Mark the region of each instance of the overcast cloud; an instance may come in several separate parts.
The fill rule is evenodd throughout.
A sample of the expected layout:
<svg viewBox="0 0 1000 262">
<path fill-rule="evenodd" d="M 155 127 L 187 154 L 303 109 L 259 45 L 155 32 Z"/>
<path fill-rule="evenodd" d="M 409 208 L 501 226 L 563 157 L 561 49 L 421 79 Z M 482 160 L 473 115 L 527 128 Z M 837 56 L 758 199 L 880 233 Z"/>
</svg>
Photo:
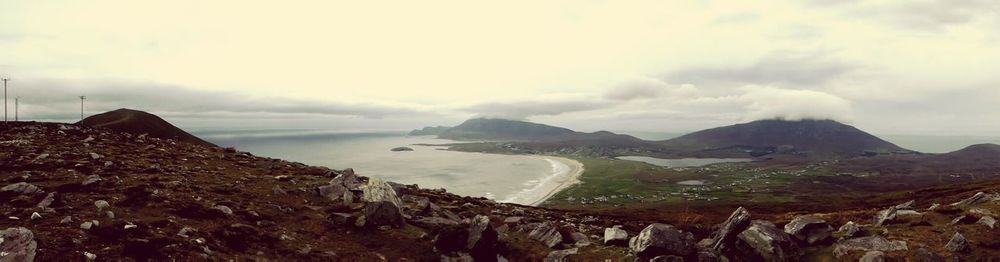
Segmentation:
<svg viewBox="0 0 1000 262">
<path fill-rule="evenodd" d="M 814 1 L 766 0 L 749 2 L 661 1 L 508 1 L 487 4 L 464 1 L 426 1 L 389 5 L 365 2 L 299 1 L 292 3 L 181 0 L 168 2 L 63 0 L 6 2 L 0 10 L 0 75 L 10 77 L 10 97 L 21 96 L 21 114 L 28 119 L 76 121 L 80 95 L 87 95 L 87 114 L 125 107 L 149 111 L 185 126 L 216 128 L 266 126 L 361 129 L 407 129 L 430 125 L 454 125 L 470 117 L 484 116 L 526 119 L 588 131 L 601 129 L 680 132 L 766 118 L 832 118 L 879 134 L 998 135 L 1000 131 L 1000 73 L 1000 2 L 989 0 L 886 0 Z"/>
</svg>

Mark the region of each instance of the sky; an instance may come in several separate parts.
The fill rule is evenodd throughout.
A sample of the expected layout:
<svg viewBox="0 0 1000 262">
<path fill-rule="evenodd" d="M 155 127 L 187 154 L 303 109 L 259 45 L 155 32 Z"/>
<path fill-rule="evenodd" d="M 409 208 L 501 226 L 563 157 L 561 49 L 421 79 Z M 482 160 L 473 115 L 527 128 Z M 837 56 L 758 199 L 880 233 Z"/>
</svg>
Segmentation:
<svg viewBox="0 0 1000 262">
<path fill-rule="evenodd" d="M 324 128 L 350 130 L 400 130 L 432 125 L 455 125 L 471 117 L 498 117 L 528 120 L 585 131 L 628 130 L 651 132 L 683 132 L 768 118 L 830 118 L 879 134 L 996 136 L 1000 130 L 1000 2 L 992 0 L 598 1 L 171 1 L 5 1 L 0 4 L 0 76 L 9 77 L 9 97 L 21 96 L 19 112 L 26 119 L 73 122 L 79 117 L 80 95 L 86 95 L 86 115 L 126 107 L 155 113 L 184 128 L 202 129 L 281 128 Z"/>
</svg>

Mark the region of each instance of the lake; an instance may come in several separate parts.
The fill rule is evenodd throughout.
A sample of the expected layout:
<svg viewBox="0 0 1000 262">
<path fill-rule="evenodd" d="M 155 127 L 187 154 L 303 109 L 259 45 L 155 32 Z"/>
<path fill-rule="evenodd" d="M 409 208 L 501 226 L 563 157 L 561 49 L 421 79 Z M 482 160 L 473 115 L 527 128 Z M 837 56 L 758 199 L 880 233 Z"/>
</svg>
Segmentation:
<svg viewBox="0 0 1000 262">
<path fill-rule="evenodd" d="M 719 163 L 738 162 L 749 162 L 753 159 L 735 158 L 693 158 L 671 159 L 667 159 L 639 156 L 623 156 L 616 159 L 638 161 L 660 166 L 674 168 L 695 167 Z"/>
</svg>

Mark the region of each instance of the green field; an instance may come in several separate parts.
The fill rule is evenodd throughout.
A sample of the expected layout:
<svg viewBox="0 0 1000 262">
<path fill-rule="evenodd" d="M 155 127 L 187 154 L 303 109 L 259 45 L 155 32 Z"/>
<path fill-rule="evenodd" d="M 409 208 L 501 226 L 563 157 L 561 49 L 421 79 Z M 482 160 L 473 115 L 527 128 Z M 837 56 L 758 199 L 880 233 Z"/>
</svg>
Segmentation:
<svg viewBox="0 0 1000 262">
<path fill-rule="evenodd" d="M 607 206 L 616 206 L 640 203 L 661 202 L 736 200 L 754 202 L 785 202 L 793 200 L 793 196 L 782 190 L 798 179 L 803 179 L 827 172 L 821 168 L 795 167 L 769 167 L 763 168 L 753 164 L 743 163 L 726 163 L 694 168 L 677 169 L 661 167 L 641 162 L 602 158 L 590 158 L 574 156 L 564 156 L 582 162 L 586 171 L 580 177 L 581 183 L 573 186 L 555 195 L 542 205 L 549 207 Z M 677 182 L 694 180 L 705 181 L 705 185 L 682 185 Z"/>
</svg>

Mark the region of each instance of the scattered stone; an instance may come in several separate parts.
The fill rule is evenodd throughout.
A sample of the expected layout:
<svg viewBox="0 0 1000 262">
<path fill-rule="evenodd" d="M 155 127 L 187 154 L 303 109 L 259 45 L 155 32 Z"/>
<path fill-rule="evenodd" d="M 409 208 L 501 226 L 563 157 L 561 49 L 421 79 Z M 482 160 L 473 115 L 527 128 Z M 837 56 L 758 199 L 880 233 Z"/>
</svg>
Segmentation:
<svg viewBox="0 0 1000 262">
<path fill-rule="evenodd" d="M 366 218 L 366 226 L 373 226 L 392 225 L 397 226 L 403 224 L 403 215 L 401 209 L 401 202 L 396 193 L 390 185 L 380 179 L 370 178 L 368 184 L 363 187 L 363 201 L 365 204 L 363 212 Z"/>
<path fill-rule="evenodd" d="M 615 226 L 610 228 L 606 228 L 604 234 L 604 245 L 611 245 L 624 246 L 628 244 L 628 233 L 624 230 L 619 227 L 621 226 Z"/>
<path fill-rule="evenodd" d="M 974 205 L 986 202 L 990 200 L 991 198 L 990 196 L 983 192 L 977 192 L 975 195 L 969 198 L 951 204 L 951 206 L 965 206 Z"/>
<path fill-rule="evenodd" d="M 978 208 L 972 208 L 968 210 L 968 213 L 972 214 L 979 217 L 984 216 L 992 216 L 997 215 L 993 212 L 984 208 L 980 208 L 976 207 Z"/>
<path fill-rule="evenodd" d="M 717 252 L 722 252 L 730 247 L 736 239 L 738 234 L 747 228 L 750 223 L 750 214 L 744 207 L 739 207 L 733 212 L 727 220 L 720 225 L 713 238 L 712 237 L 710 247 Z"/>
<path fill-rule="evenodd" d="M 953 225 L 964 224 L 969 223 L 972 218 L 964 215 L 961 215 L 952 220 L 949 224 L 949 225 Z"/>
<path fill-rule="evenodd" d="M 223 214 L 231 216 L 233 213 L 232 209 L 227 206 L 223 205 L 217 205 L 213 207 L 213 208 L 222 212 Z"/>
<path fill-rule="evenodd" d="M 791 237 L 770 222 L 761 220 L 754 220 L 748 228 L 737 236 L 745 244 L 750 247 L 753 254 L 766 261 L 795 261 L 800 255 L 798 247 Z"/>
<path fill-rule="evenodd" d="M 37 243 L 34 239 L 34 235 L 29 229 L 22 227 L 15 227 L 0 231 L 0 254 L 4 254 L 0 258 L 0 262 L 30 261 L 34 261 L 36 253 Z"/>
<path fill-rule="evenodd" d="M 896 218 L 897 213 L 897 209 L 894 207 L 890 207 L 890 208 L 883 210 L 879 211 L 876 215 L 875 220 L 874 222 L 875 226 L 882 226 L 887 224 Z"/>
<path fill-rule="evenodd" d="M 33 220 L 40 219 L 43 217 L 37 212 L 33 212 L 31 215 L 30 220 Z"/>
<path fill-rule="evenodd" d="M 885 256 L 884 252 L 880 251 L 869 251 L 858 261 L 861 262 L 884 262 L 885 260 Z"/>
<path fill-rule="evenodd" d="M 62 224 L 66 224 L 72 222 L 72 218 L 71 216 L 67 216 L 65 217 L 61 220 L 60 221 L 59 223 Z"/>
<path fill-rule="evenodd" d="M 528 234 L 529 238 L 534 240 L 539 241 L 546 245 L 547 247 L 552 248 L 559 244 L 563 242 L 562 235 L 558 231 L 552 224 L 548 222 L 544 222 L 539 224 Z"/>
<path fill-rule="evenodd" d="M 997 220 L 994 218 L 990 216 L 986 216 L 979 218 L 981 219 L 975 223 L 980 224 L 981 224 L 988 227 L 988 228 L 993 229 L 996 227 Z"/>
<path fill-rule="evenodd" d="M 578 253 L 578 248 L 570 248 L 572 249 L 557 250 L 553 251 L 548 254 L 544 260 L 546 262 L 559 262 L 566 261 L 567 256 L 573 255 Z"/>
<path fill-rule="evenodd" d="M 86 260 L 87 261 L 95 261 L 97 257 L 97 255 L 92 253 L 86 252 L 83 253 Z"/>
<path fill-rule="evenodd" d="M 103 200 L 98 200 L 94 202 L 94 204 L 97 208 L 99 211 L 105 208 L 109 208 L 110 206 L 110 205 L 107 201 Z"/>
<path fill-rule="evenodd" d="M 90 221 L 85 222 L 81 223 L 80 228 L 86 230 L 87 230 L 91 229 L 94 225 L 94 223 Z"/>
<path fill-rule="evenodd" d="M 965 237 L 961 233 L 956 232 L 946 245 L 944 248 L 954 253 L 966 251 L 969 249 L 969 244 Z"/>
<path fill-rule="evenodd" d="M 887 252 L 907 250 L 907 243 L 899 240 L 890 241 L 880 236 L 869 236 L 865 237 L 861 237 L 849 239 L 841 242 L 835 245 L 833 253 L 838 258 L 848 254 L 852 251 L 878 251 Z"/>
<path fill-rule="evenodd" d="M 45 209 L 49 207 L 54 201 L 55 192 L 51 192 L 41 201 L 36 205 L 39 208 L 44 210 Z"/>
<path fill-rule="evenodd" d="M 695 239 L 691 233 L 681 231 L 670 225 L 658 223 L 654 223 L 646 227 L 637 235 L 633 249 L 639 258 L 650 258 L 663 255 L 671 255 L 688 256 L 693 254 L 697 251 L 695 245 Z"/>
<path fill-rule="evenodd" d="M 571 241 L 573 242 L 576 247 L 585 247 L 591 245 L 592 243 L 589 237 L 586 235 L 582 233 L 578 232 L 574 232 L 570 234 Z"/>
<path fill-rule="evenodd" d="M 838 235 L 842 238 L 851 238 L 856 237 L 861 235 L 861 228 L 857 224 L 852 221 L 848 221 L 848 222 L 841 226 L 837 231 Z"/>
<path fill-rule="evenodd" d="M 127 224 L 123 226 L 123 229 L 126 230 L 130 229 L 138 227 L 136 226 L 138 225 L 131 224 Z"/>
<path fill-rule="evenodd" d="M 937 203 L 933 203 L 927 210 L 928 211 L 934 211 L 938 210 L 938 209 L 940 206 L 941 205 Z"/>
<path fill-rule="evenodd" d="M 899 210 L 911 210 L 915 208 L 914 206 L 915 204 L 915 200 L 911 200 L 906 202 L 895 206 L 896 209 Z"/>
<path fill-rule="evenodd" d="M 96 183 L 97 183 L 103 180 L 100 176 L 96 175 L 90 175 L 85 178 L 83 182 L 81 182 L 81 185 L 86 186 Z"/>
<path fill-rule="evenodd" d="M 790 222 L 784 226 L 784 232 L 810 245 L 818 243 L 830 239 L 833 228 L 826 221 L 811 215 L 797 216 Z"/>
<path fill-rule="evenodd" d="M 195 229 L 191 227 L 186 226 L 182 228 L 177 234 L 179 236 L 186 238 L 191 237 L 188 235 L 192 232 L 196 231 Z"/>
<path fill-rule="evenodd" d="M 935 253 L 924 248 L 919 248 L 914 250 L 911 256 L 912 260 L 909 261 L 932 262 L 942 262 L 946 261 L 940 256 Z"/>
<path fill-rule="evenodd" d="M 12 184 L 0 188 L 0 194 L 7 194 L 18 195 L 33 194 L 37 192 L 42 191 L 39 188 L 31 184 L 24 182 L 20 182 Z"/>
<path fill-rule="evenodd" d="M 115 218 L 115 214 L 111 211 L 106 211 L 106 215 L 109 219 L 113 219 Z"/>
<path fill-rule="evenodd" d="M 517 224 L 521 222 L 522 219 L 523 221 L 523 217 L 517 216 L 511 216 L 513 217 L 508 217 L 504 219 L 504 223 L 507 224 Z"/>
<path fill-rule="evenodd" d="M 99 154 L 91 152 L 92 153 L 89 153 L 90 158 L 94 160 L 100 159 L 102 156 Z"/>
<path fill-rule="evenodd" d="M 652 262 L 684 262 L 684 258 L 679 256 L 673 255 L 664 255 L 662 256 L 658 256 L 653 258 L 648 261 Z"/>
</svg>

